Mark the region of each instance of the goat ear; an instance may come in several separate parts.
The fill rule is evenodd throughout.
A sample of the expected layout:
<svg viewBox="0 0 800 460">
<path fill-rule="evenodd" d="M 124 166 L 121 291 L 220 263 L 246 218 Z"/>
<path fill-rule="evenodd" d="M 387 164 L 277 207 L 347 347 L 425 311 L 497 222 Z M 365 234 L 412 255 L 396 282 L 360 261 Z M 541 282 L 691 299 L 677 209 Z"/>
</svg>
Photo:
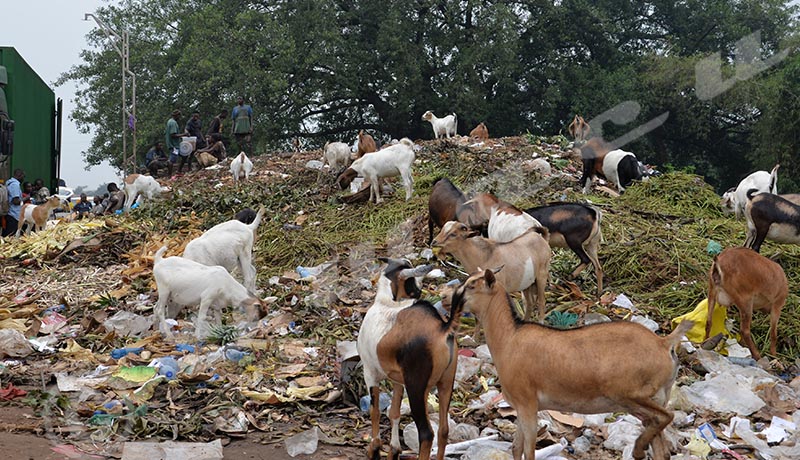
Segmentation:
<svg viewBox="0 0 800 460">
<path fill-rule="evenodd" d="M 499 273 L 504 267 L 504 265 L 502 265 L 500 266 L 489 270 L 494 274 Z"/>
<path fill-rule="evenodd" d="M 473 231 L 468 232 L 467 237 L 468 238 L 476 237 L 481 235 L 480 231 L 475 230 L 471 230 Z"/>
<path fill-rule="evenodd" d="M 494 285 L 496 280 L 495 275 L 493 270 L 486 270 L 484 273 L 484 279 L 486 283 L 487 287 L 492 288 Z"/>
</svg>

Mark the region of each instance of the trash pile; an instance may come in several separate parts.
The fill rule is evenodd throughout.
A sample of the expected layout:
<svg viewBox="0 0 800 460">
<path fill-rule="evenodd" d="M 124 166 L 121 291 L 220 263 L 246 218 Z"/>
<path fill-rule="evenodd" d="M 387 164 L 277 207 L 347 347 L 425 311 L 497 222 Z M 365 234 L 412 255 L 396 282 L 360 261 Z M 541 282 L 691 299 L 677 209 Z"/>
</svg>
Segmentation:
<svg viewBox="0 0 800 460">
<path fill-rule="evenodd" d="M 547 297 L 549 325 L 566 328 L 613 320 L 632 320 L 664 335 L 675 317 L 690 313 L 705 296 L 709 239 L 728 247 L 744 241 L 744 224 L 720 214 L 717 195 L 699 177 L 684 173 L 668 173 L 632 187 L 621 198 L 601 184 L 590 197 L 576 192 L 581 166 L 562 137 L 546 139 L 527 136 L 475 143 L 465 138 L 424 142 L 416 155 L 414 197 L 406 203 L 397 193 L 382 204 L 341 205 L 333 174 L 311 162 L 322 157 L 319 151 L 254 158 L 254 179 L 234 187 L 225 168 L 206 169 L 171 181 L 172 193 L 122 215 L 93 220 L 58 223 L 50 229 L 0 244 L 0 400 L 34 409 L 35 423 L 4 424 L 5 429 L 44 434 L 56 444 L 70 444 L 82 452 L 113 458 L 152 458 L 159 449 L 177 457 L 222 458 L 223 447 L 238 439 L 281 446 L 289 456 L 316 454 L 322 445 L 338 446 L 354 456 L 362 456 L 369 438 L 368 398 L 355 348 L 356 334 L 374 295 L 373 282 L 381 268 L 376 256 L 408 257 L 414 263 L 435 262 L 427 243 L 427 195 L 437 177 L 448 177 L 468 191 L 490 191 L 522 207 L 554 201 L 590 200 L 604 212 L 600 255 L 606 274 L 606 294 L 594 299 L 595 282 L 589 270 L 573 281 L 565 279 L 577 260 L 569 251 L 555 251 Z M 679 354 L 682 366 L 670 400 L 677 416 L 666 432 L 676 458 L 800 458 L 800 363 L 796 339 L 800 324 L 797 295 L 791 294 L 781 319 L 778 358 L 756 362 L 736 342 L 736 329 L 728 323 L 713 343 L 684 343 Z M 165 342 L 154 327 L 152 309 L 158 297 L 151 270 L 154 252 L 166 243 L 170 254 L 181 254 L 188 241 L 244 208 L 263 206 L 271 212 L 257 231 L 254 259 L 269 314 L 254 324 L 227 310 L 207 341 L 199 342 L 192 336 L 195 310 L 170 321 L 177 339 Z M 448 458 L 468 460 L 509 459 L 516 411 L 505 402 L 488 347 L 473 340 L 475 320 L 465 315 L 459 335 L 458 371 L 452 405 Z M 627 413 L 584 415 L 542 411 L 537 459 L 628 459 L 642 424 Z M 441 286 L 465 278 L 456 265 L 445 261 L 425 279 L 423 296 L 436 302 Z M 784 245 L 779 256 L 793 286 L 800 282 L 800 251 Z M 401 423 L 403 444 L 411 451 L 417 449 L 417 433 L 404 400 Z M 752 330 L 759 346 L 765 350 L 767 321 L 756 313 Z M 381 409 L 388 407 L 389 394 L 381 393 Z M 431 412 L 439 408 L 435 395 L 428 401 Z"/>
</svg>

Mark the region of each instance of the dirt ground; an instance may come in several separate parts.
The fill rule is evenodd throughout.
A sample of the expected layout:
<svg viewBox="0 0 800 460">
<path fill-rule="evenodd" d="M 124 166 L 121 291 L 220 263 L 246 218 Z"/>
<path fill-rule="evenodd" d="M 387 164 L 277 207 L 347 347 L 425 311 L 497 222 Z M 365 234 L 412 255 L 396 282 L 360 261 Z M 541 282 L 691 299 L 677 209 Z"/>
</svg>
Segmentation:
<svg viewBox="0 0 800 460">
<path fill-rule="evenodd" d="M 64 444 L 58 439 L 36 432 L 35 427 L 41 425 L 31 408 L 16 402 L 0 405 L 0 447 L 2 453 L 0 457 L 9 460 L 93 460 L 109 458 L 77 452 Z M 283 442 L 261 444 L 254 435 L 247 438 L 223 441 L 223 454 L 225 459 L 248 460 L 284 460 L 293 459 L 288 454 Z M 363 449 L 353 447 L 328 445 L 321 442 L 316 452 L 312 455 L 299 455 L 294 459 L 305 460 L 344 460 L 362 457 Z M 29 425 L 33 431 L 7 431 L 13 426 L 18 427 L 22 425 Z M 31 423 L 24 423 L 27 419 Z"/>
</svg>

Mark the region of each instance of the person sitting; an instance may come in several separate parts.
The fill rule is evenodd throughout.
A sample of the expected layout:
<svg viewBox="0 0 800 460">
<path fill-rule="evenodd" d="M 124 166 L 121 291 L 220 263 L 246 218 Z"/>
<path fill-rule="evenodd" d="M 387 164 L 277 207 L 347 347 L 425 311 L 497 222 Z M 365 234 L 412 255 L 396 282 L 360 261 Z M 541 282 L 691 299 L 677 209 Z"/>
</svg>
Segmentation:
<svg viewBox="0 0 800 460">
<path fill-rule="evenodd" d="M 104 212 L 109 203 L 109 194 L 105 193 L 102 197 L 95 195 L 93 200 L 94 204 L 92 209 L 92 213 L 96 215 L 100 215 L 104 214 Z"/>
<path fill-rule="evenodd" d="M 43 181 L 41 178 L 37 178 L 33 184 L 32 190 L 33 192 L 31 197 L 33 204 L 42 204 L 48 200 L 51 195 L 49 189 L 45 186 Z"/>
<path fill-rule="evenodd" d="M 81 193 L 80 197 L 80 201 L 74 205 L 73 210 L 77 214 L 77 218 L 81 219 L 88 216 L 92 209 L 92 205 L 88 201 L 86 193 Z"/>
<path fill-rule="evenodd" d="M 172 176 L 172 164 L 163 148 L 163 143 L 159 141 L 155 143 L 151 149 L 147 153 L 145 159 L 145 165 L 153 177 L 157 177 L 158 170 L 162 168 L 167 168 L 168 172 L 168 176 Z"/>
<path fill-rule="evenodd" d="M 204 152 L 208 152 L 218 159 L 217 160 L 221 162 L 226 156 L 226 150 L 220 134 L 212 134 L 206 136 L 206 141 L 207 147 L 197 150 L 197 153 Z"/>
<path fill-rule="evenodd" d="M 107 185 L 107 189 L 109 194 L 109 202 L 104 211 L 107 214 L 112 214 L 119 210 L 123 208 L 125 201 L 126 197 L 124 191 L 120 190 L 116 184 L 112 182 Z"/>
</svg>

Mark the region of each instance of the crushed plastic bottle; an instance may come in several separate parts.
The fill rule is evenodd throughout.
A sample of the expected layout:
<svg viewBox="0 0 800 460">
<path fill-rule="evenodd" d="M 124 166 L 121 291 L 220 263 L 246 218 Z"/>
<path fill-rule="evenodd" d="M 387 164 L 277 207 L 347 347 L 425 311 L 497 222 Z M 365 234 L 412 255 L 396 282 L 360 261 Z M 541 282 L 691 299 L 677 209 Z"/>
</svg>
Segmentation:
<svg viewBox="0 0 800 460">
<path fill-rule="evenodd" d="M 225 349 L 224 355 L 226 359 L 230 361 L 237 362 L 241 361 L 247 354 L 247 353 L 241 351 L 233 348 Z"/>
<path fill-rule="evenodd" d="M 195 352 L 195 346 L 187 344 L 177 344 L 175 347 L 176 351 L 180 352 L 193 353 Z"/>
<path fill-rule="evenodd" d="M 119 359 L 125 356 L 130 353 L 137 354 L 137 355 L 141 353 L 144 347 L 127 347 L 125 348 L 121 348 L 112 350 L 111 355 L 112 359 Z"/>
<path fill-rule="evenodd" d="M 382 413 L 391 403 L 391 396 L 386 393 L 381 392 L 379 396 L 379 409 Z M 371 404 L 371 395 L 364 395 L 360 400 L 359 405 L 362 412 L 369 412 Z"/>
<path fill-rule="evenodd" d="M 180 368 L 178 362 L 170 356 L 159 358 L 154 360 L 151 364 L 158 369 L 158 374 L 163 376 L 167 378 L 168 380 L 172 380 L 177 377 Z"/>
</svg>

